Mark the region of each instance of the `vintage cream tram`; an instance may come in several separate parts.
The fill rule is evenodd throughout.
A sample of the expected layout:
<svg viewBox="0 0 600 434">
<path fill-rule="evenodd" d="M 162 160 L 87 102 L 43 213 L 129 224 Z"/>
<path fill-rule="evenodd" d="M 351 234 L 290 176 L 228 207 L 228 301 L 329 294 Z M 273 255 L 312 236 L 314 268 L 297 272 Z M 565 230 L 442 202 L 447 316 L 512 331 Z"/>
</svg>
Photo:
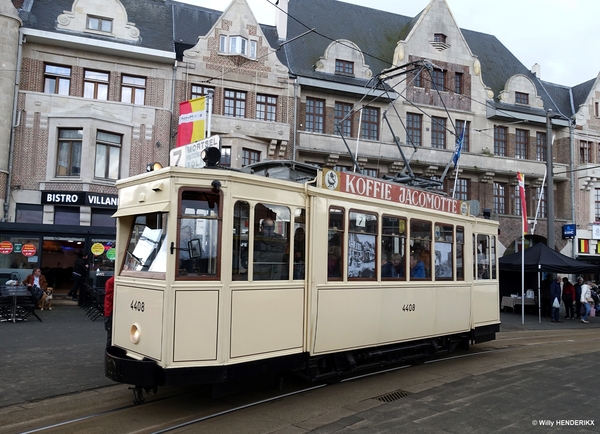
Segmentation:
<svg viewBox="0 0 600 434">
<path fill-rule="evenodd" d="M 143 390 L 162 385 L 223 383 L 262 373 L 293 371 L 311 380 L 325 379 L 364 367 L 372 367 L 418 359 L 440 351 L 494 339 L 500 323 L 497 265 L 497 222 L 469 215 L 469 204 L 432 192 L 353 173 L 324 170 L 296 162 L 270 161 L 238 171 L 211 167 L 199 169 L 169 167 L 118 181 L 119 198 L 112 346 L 106 350 L 106 376 L 116 381 L 135 385 L 136 402 L 143 400 Z"/>
</svg>

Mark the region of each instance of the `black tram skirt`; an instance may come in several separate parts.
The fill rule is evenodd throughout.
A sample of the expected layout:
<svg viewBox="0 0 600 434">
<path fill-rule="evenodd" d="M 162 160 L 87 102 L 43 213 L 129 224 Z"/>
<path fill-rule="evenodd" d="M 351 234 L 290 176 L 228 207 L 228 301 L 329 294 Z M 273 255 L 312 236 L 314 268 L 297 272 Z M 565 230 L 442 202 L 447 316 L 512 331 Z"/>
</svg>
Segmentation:
<svg viewBox="0 0 600 434">
<path fill-rule="evenodd" d="M 159 367 L 153 359 L 138 360 L 128 357 L 123 349 L 113 346 L 106 349 L 105 358 L 105 373 L 106 377 L 116 382 L 144 387 L 188 385 L 193 384 L 214 384 L 245 379 L 255 375 L 265 375 L 302 368 L 305 364 L 308 356 L 304 353 L 261 360 L 233 365 L 219 366 L 186 367 L 166 369 Z"/>
</svg>

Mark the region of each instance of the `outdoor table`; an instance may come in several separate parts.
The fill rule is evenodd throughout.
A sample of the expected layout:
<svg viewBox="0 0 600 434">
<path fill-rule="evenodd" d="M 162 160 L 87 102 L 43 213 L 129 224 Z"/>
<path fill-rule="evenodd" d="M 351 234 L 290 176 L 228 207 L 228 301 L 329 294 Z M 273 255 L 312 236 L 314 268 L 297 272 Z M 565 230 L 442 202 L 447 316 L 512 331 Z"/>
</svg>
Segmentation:
<svg viewBox="0 0 600 434">
<path fill-rule="evenodd" d="M 515 312 L 515 306 L 519 306 L 523 307 L 522 297 L 512 297 L 504 296 L 503 298 L 502 296 L 501 307 L 504 312 L 506 307 L 513 309 L 513 315 Z M 529 298 L 525 298 L 524 306 L 530 305 L 535 306 L 537 305 L 536 299 Z"/>
<path fill-rule="evenodd" d="M 17 308 L 17 301 L 18 297 L 28 296 L 32 295 L 27 286 L 12 286 L 2 285 L 0 288 L 0 297 L 12 297 L 12 302 L 11 307 L 10 318 L 6 319 L 4 318 L 0 321 L 12 321 L 14 324 L 17 320 L 16 314 Z"/>
</svg>

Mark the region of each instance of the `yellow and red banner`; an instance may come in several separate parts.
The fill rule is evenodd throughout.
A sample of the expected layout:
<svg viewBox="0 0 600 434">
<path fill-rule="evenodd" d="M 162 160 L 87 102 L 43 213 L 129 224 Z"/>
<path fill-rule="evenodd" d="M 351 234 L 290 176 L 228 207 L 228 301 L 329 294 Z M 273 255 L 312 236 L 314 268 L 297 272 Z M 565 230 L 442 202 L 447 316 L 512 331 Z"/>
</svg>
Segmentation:
<svg viewBox="0 0 600 434">
<path fill-rule="evenodd" d="M 584 239 L 580 239 L 579 242 L 579 253 L 590 253 L 589 248 L 589 240 Z"/>
<path fill-rule="evenodd" d="M 193 143 L 205 139 L 206 123 L 206 105 L 207 97 L 201 97 L 186 101 L 180 103 L 180 113 L 178 125 L 178 133 L 176 146 L 178 147 Z"/>
<path fill-rule="evenodd" d="M 519 193 L 521 204 L 522 217 L 523 225 L 523 235 L 527 234 L 528 230 L 527 211 L 526 207 L 525 186 L 524 174 L 517 172 L 518 183 L 519 189 Z"/>
</svg>

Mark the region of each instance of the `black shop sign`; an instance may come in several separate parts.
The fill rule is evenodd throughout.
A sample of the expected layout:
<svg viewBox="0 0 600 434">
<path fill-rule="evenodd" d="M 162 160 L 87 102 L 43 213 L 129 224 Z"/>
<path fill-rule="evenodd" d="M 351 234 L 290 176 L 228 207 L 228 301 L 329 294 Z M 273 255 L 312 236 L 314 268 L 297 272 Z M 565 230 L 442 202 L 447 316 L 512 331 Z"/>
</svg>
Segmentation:
<svg viewBox="0 0 600 434">
<path fill-rule="evenodd" d="M 42 197 L 41 204 L 46 205 L 88 206 L 92 207 L 111 208 L 117 209 L 118 205 L 118 196 L 114 195 L 110 195 L 87 192 L 72 192 L 50 191 L 42 191 Z"/>
</svg>

